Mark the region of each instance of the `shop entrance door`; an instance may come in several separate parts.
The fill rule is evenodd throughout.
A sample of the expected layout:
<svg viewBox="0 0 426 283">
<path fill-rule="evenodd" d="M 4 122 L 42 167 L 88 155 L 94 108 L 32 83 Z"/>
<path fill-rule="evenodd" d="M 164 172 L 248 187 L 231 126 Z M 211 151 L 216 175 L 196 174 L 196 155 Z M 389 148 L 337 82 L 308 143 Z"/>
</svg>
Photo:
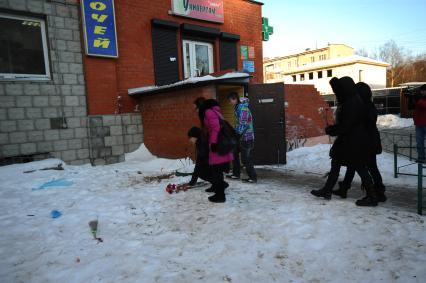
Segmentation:
<svg viewBox="0 0 426 283">
<path fill-rule="evenodd" d="M 253 154 L 254 162 L 257 165 L 280 164 L 286 164 L 285 122 L 284 106 L 284 83 L 274 83 L 272 84 L 254 84 L 248 86 L 248 96 L 250 100 L 250 108 L 252 112 L 254 122 L 255 140 L 255 146 Z"/>
</svg>

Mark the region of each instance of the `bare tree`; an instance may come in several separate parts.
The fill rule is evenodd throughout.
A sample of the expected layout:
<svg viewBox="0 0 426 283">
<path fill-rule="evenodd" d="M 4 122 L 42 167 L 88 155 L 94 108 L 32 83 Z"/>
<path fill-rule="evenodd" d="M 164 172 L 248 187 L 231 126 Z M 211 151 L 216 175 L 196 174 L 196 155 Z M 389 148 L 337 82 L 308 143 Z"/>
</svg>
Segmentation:
<svg viewBox="0 0 426 283">
<path fill-rule="evenodd" d="M 395 86 L 396 81 L 407 72 L 405 67 L 409 62 L 411 57 L 410 52 L 406 50 L 402 47 L 397 45 L 394 40 L 390 40 L 382 45 L 378 50 L 376 58 L 381 60 L 390 64 L 388 71 L 388 76 L 389 84 L 391 87 Z"/>
<path fill-rule="evenodd" d="M 369 57 L 369 53 L 368 52 L 365 48 L 362 48 L 356 51 L 356 55 L 357 55 L 365 57 Z"/>
<path fill-rule="evenodd" d="M 408 82 L 426 82 L 426 54 L 422 54 L 415 57 L 409 57 L 404 64 L 398 65 L 395 69 L 394 73 L 399 75 L 395 77 L 394 84 L 397 85 Z M 390 73 L 388 78 L 390 78 Z"/>
</svg>

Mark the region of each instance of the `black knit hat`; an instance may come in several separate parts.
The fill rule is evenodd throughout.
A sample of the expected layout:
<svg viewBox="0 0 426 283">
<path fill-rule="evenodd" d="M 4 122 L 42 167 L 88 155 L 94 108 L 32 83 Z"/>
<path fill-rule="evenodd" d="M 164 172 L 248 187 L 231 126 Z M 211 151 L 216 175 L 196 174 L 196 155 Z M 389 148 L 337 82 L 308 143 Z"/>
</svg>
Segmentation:
<svg viewBox="0 0 426 283">
<path fill-rule="evenodd" d="M 198 97 L 194 102 L 194 103 L 198 109 L 201 108 L 202 104 L 204 103 L 206 99 L 203 97 Z"/>
<path fill-rule="evenodd" d="M 201 129 L 198 127 L 192 127 L 188 132 L 188 137 L 191 138 L 191 137 L 200 138 L 201 134 Z"/>
</svg>

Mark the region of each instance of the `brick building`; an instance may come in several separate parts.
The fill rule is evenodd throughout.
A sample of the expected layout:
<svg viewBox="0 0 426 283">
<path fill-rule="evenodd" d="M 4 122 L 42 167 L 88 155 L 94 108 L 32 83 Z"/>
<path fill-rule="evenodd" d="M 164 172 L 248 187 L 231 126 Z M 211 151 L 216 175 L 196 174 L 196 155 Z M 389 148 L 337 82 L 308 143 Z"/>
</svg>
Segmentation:
<svg viewBox="0 0 426 283">
<path fill-rule="evenodd" d="M 0 159 L 2 164 L 56 156 L 70 164 L 91 163 L 95 165 L 124 161 L 124 153 L 134 151 L 143 141 L 154 154 L 164 157 L 174 158 L 192 155 L 193 149 L 187 142 L 186 131 L 199 122 L 192 104 L 195 98 L 201 96 L 218 99 L 226 118 L 233 121 L 232 109 L 225 96 L 232 91 L 252 98 L 253 112 L 264 113 L 256 121 L 265 125 L 281 125 L 274 134 L 261 130 L 256 133 L 258 152 L 273 150 L 284 153 L 284 89 L 282 85 L 259 87 L 263 81 L 262 60 L 262 3 L 250 0 L 161 0 L 157 1 L 139 0 L 114 1 L 110 0 L 0 0 L 0 132 Z M 289 102 L 290 107 L 309 109 L 300 103 Z M 321 122 L 314 118 L 307 118 L 308 123 L 315 122 L 317 131 Z M 271 139 L 278 140 L 275 148 L 269 145 Z M 299 125 L 294 116 L 288 116 Z"/>
<path fill-rule="evenodd" d="M 80 9 L 79 1 L 74 0 L 8 0 L 0 2 L 0 164 L 45 158 L 49 156 L 59 158 L 71 164 L 79 164 L 88 163 L 101 164 L 117 162 L 124 159 L 123 151 L 133 151 L 142 141 L 142 130 L 140 114 L 131 112 L 115 115 L 113 111 L 100 115 L 87 109 L 88 94 L 84 72 Z"/>
<path fill-rule="evenodd" d="M 140 110 L 142 119 L 144 142 L 152 153 L 161 157 L 174 158 L 191 155 L 193 149 L 189 146 L 186 135 L 188 129 L 192 126 L 200 124 L 193 108 L 193 101 L 200 96 L 216 98 L 221 101 L 227 119 L 232 120 L 232 110 L 224 98 L 229 91 L 236 91 L 243 95 L 246 84 L 263 82 L 262 61 L 262 26 L 261 3 L 255 1 L 237 0 L 193 1 L 171 0 L 151 1 L 131 0 L 127 1 L 115 1 L 115 11 L 119 59 L 85 56 L 84 61 L 88 99 L 88 112 L 93 115 L 106 115 L 117 111 L 117 101 L 120 100 L 120 111 L 128 113 Z M 243 74 L 243 78 L 225 78 L 220 76 L 229 72 L 244 70 L 245 61 L 252 64 L 248 74 Z M 179 8 L 179 4 L 189 2 L 186 16 Z M 204 77 L 201 83 L 186 83 L 197 77 Z M 210 81 L 205 79 L 212 74 Z"/>
<path fill-rule="evenodd" d="M 286 109 L 285 113 L 286 125 L 286 137 L 288 140 L 297 139 L 302 139 L 326 135 L 324 130 L 327 124 L 333 124 L 334 120 L 332 110 L 320 94 L 313 85 L 308 85 L 284 84 L 285 93 Z"/>
</svg>

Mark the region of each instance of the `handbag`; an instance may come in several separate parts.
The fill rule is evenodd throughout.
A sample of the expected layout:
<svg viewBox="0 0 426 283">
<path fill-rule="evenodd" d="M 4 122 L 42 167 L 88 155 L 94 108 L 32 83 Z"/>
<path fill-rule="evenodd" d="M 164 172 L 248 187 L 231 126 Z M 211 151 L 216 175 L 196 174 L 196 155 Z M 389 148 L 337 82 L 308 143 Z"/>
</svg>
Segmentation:
<svg viewBox="0 0 426 283">
<path fill-rule="evenodd" d="M 220 130 L 218 136 L 217 149 L 217 153 L 220 155 L 224 155 L 228 154 L 234 150 L 237 145 L 238 142 L 237 135 L 233 127 L 226 120 L 222 119 L 220 119 Z"/>
</svg>

